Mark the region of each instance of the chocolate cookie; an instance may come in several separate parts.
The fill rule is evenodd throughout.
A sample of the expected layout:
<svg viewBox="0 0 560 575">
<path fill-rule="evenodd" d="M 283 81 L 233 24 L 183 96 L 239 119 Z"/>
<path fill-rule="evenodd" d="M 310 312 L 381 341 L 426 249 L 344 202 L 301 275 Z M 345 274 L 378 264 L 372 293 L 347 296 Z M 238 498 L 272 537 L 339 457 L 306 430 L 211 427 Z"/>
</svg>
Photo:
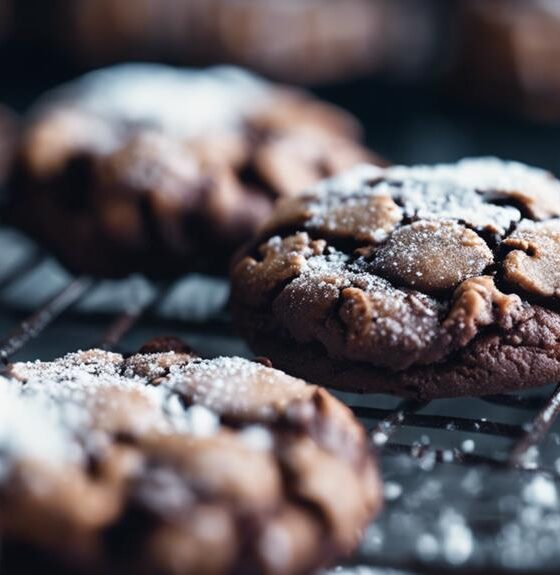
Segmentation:
<svg viewBox="0 0 560 575">
<path fill-rule="evenodd" d="M 365 165 L 321 183 L 302 196 L 282 201 L 252 247 L 234 266 L 232 303 L 237 325 L 257 352 L 268 355 L 277 367 L 315 382 L 347 390 L 391 393 L 425 399 L 449 396 L 488 394 L 555 382 L 560 376 L 560 184 L 551 174 L 518 163 L 487 159 L 472 159 L 453 165 L 381 168 Z"/>
<path fill-rule="evenodd" d="M 294 194 L 322 177 L 371 156 L 357 144 L 360 130 L 356 121 L 346 113 L 300 92 L 272 85 L 239 69 L 224 67 L 197 72 L 152 65 L 125 65 L 94 72 L 46 96 L 32 114 L 25 134 L 13 180 L 12 210 L 15 222 L 50 247 L 63 263 L 74 272 L 117 277 L 138 271 L 153 276 L 176 276 L 189 271 L 224 274 L 233 251 L 251 236 L 258 224 L 269 215 L 276 197 Z"/>
<path fill-rule="evenodd" d="M 540 120 L 555 122 L 560 118 L 559 96 L 560 76 L 556 63 L 560 54 L 560 15 L 557 2 L 520 2 L 509 0 L 460 0 L 456 3 L 457 24 L 455 30 L 455 62 L 451 69 L 451 81 L 458 96 L 487 104 L 501 111 L 506 107 Z"/>
<path fill-rule="evenodd" d="M 325 391 L 266 366 L 240 358 L 200 359 L 175 342 L 153 342 L 131 357 L 97 350 L 73 353 L 52 362 L 16 363 L 0 381 L 0 533 L 2 537 L 2 573 L 23 573 L 22 567 L 37 557 L 54 565 L 55 573 L 64 568 L 80 573 L 190 574 L 251 573 L 286 574 L 307 572 L 355 548 L 361 530 L 380 506 L 381 485 L 364 432 L 347 408 Z"/>
<path fill-rule="evenodd" d="M 430 19 L 434 11 L 432 6 L 414 6 L 409 1 L 365 0 L 211 0 L 119 0 L 117 8 L 113 0 L 57 0 L 47 4 L 29 0 L 8 0 L 17 5 L 17 23 L 21 37 L 41 37 L 44 46 L 51 46 L 82 68 L 126 60 L 170 61 L 181 64 L 229 62 L 262 72 L 268 77 L 285 81 L 317 85 L 382 70 L 386 73 L 401 70 L 411 71 L 426 62 L 426 54 L 437 31 Z"/>
</svg>

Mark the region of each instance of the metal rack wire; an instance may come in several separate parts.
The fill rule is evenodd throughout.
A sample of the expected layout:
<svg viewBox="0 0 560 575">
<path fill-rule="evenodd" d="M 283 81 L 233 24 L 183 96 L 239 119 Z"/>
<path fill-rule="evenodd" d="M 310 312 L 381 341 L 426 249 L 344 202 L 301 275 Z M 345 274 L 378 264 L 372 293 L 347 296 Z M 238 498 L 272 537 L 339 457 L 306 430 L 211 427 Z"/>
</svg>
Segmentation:
<svg viewBox="0 0 560 575">
<path fill-rule="evenodd" d="M 477 554 L 473 550 L 485 529 L 500 536 L 505 528 L 523 521 L 517 510 L 492 513 L 492 530 L 486 524 L 479 533 L 476 522 L 468 524 L 466 512 L 455 512 L 453 496 L 436 497 L 432 507 L 419 505 L 419 514 L 429 510 L 426 521 L 410 528 L 411 536 L 403 549 L 401 542 L 388 540 L 399 528 L 397 518 L 415 523 L 415 503 L 423 500 L 422 489 L 436 478 L 442 492 L 449 481 L 462 482 L 473 470 L 492 486 L 496 477 L 496 500 L 503 485 L 514 483 L 513 492 L 519 495 L 529 491 L 537 476 L 545 495 L 533 494 L 541 518 L 557 517 L 557 523 L 548 531 L 560 535 L 560 506 L 556 495 L 556 478 L 560 472 L 560 465 L 542 462 L 535 453 L 547 439 L 560 410 L 560 386 L 545 393 L 496 395 L 478 399 L 430 402 L 402 401 L 346 394 L 341 395 L 369 430 L 373 445 L 380 455 L 385 472 L 387 508 L 384 518 L 370 529 L 359 552 L 348 561 L 347 567 L 370 566 L 413 569 L 417 573 L 452 573 L 484 571 L 491 568 L 496 572 L 508 572 L 512 566 L 502 557 L 495 557 L 493 544 L 499 549 L 499 539 L 489 537 L 487 550 Z M 27 314 L 15 312 L 18 318 L 15 324 L 0 341 L 0 359 L 5 363 L 54 324 L 76 314 L 75 308 L 97 284 L 89 278 L 79 277 L 71 279 L 53 295 Z M 112 316 L 92 343 L 106 350 L 117 350 L 126 336 L 140 326 L 155 326 L 159 329 L 166 324 L 157 314 L 172 285 L 157 285 L 152 295 Z M 44 262 L 45 255 L 33 250 L 0 276 L 0 313 L 8 311 L 1 295 Z M 449 553 L 445 521 L 439 529 L 440 536 L 428 535 L 434 505 L 452 514 L 451 530 L 463 526 L 462 538 L 456 537 L 457 554 Z M 528 573 L 554 572 L 560 551 L 539 554 L 524 566 Z M 212 334 L 219 332 L 225 325 L 219 320 L 193 325 Z M 479 491 L 466 506 L 477 506 L 485 495 Z M 462 408 L 462 401 L 474 402 L 474 416 Z M 484 437 L 489 447 L 485 452 L 478 451 L 476 443 Z M 495 413 L 502 410 L 502 418 L 478 417 L 481 412 Z M 61 353 L 72 350 L 72 341 L 61 341 Z M 78 321 L 89 323 L 89 314 L 78 314 Z M 407 503 L 407 485 L 413 483 L 412 493 Z M 505 448 L 495 449 L 494 441 L 505 442 Z M 450 475 L 441 469 L 454 469 Z"/>
</svg>

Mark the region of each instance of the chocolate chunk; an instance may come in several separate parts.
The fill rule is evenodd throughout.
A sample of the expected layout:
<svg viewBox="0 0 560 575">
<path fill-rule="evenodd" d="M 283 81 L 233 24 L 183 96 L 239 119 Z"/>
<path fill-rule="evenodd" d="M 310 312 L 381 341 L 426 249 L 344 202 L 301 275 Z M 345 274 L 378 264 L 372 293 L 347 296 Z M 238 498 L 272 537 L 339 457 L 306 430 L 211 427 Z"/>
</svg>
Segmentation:
<svg viewBox="0 0 560 575">
<path fill-rule="evenodd" d="M 560 218 L 541 222 L 535 222 L 528 220 L 523 220 L 517 228 L 503 243 L 507 248 L 512 250 L 506 256 L 503 263 L 504 279 L 514 287 L 534 295 L 549 298 L 558 298 L 560 294 Z"/>
<path fill-rule="evenodd" d="M 389 195 L 377 194 L 358 196 L 349 195 L 340 197 L 333 194 L 325 194 L 320 197 L 303 193 L 297 197 L 280 201 L 271 219 L 266 225 L 265 230 L 288 229 L 300 225 L 312 234 L 318 234 L 330 238 L 350 239 L 358 243 L 381 243 L 402 219 L 402 211 Z"/>
<path fill-rule="evenodd" d="M 492 252 L 478 234 L 456 222 L 443 220 L 420 220 L 409 225 L 403 226 L 394 232 L 383 246 L 373 252 L 372 259 L 372 271 L 388 279 L 392 282 L 427 293 L 435 293 L 453 289 L 462 282 L 470 277 L 481 275 L 487 266 L 493 262 Z"/>
</svg>

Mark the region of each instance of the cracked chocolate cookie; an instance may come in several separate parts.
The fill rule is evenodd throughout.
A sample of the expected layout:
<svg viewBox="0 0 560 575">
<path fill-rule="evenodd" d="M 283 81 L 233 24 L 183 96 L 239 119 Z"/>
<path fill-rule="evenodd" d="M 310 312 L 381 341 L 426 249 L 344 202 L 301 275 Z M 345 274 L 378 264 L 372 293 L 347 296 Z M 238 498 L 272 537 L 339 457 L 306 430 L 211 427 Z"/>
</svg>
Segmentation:
<svg viewBox="0 0 560 575">
<path fill-rule="evenodd" d="M 128 65 L 93 72 L 45 96 L 32 113 L 23 140 L 12 182 L 12 208 L 14 222 L 48 246 L 71 271 L 99 276 L 118 277 L 137 272 L 158 277 L 173 277 L 189 271 L 224 274 L 232 254 L 270 213 L 276 198 L 293 195 L 323 177 L 373 156 L 358 144 L 360 129 L 354 117 L 301 91 L 275 86 L 237 68 L 221 67 L 198 72 L 155 65 Z"/>
<path fill-rule="evenodd" d="M 547 384 L 560 379 L 560 182 L 549 173 L 517 163 L 490 159 L 471 159 L 452 165 L 380 168 L 364 165 L 321 183 L 299 197 L 283 200 L 250 249 L 237 260 L 232 272 L 232 306 L 237 325 L 256 352 L 269 356 L 275 366 L 315 382 L 346 390 L 391 393 L 423 399 L 451 396 L 488 394 Z"/>
<path fill-rule="evenodd" d="M 355 548 L 362 529 L 380 507 L 381 485 L 364 431 L 347 408 L 322 389 L 258 363 L 235 357 L 203 360 L 173 340 L 155 340 L 130 357 L 94 349 L 70 354 L 51 362 L 15 363 L 0 381 L 0 534 L 2 538 L 1 573 L 23 573 L 28 566 L 41 564 L 41 571 L 78 573 L 195 574 L 248 573 L 285 574 L 306 573 Z"/>
</svg>

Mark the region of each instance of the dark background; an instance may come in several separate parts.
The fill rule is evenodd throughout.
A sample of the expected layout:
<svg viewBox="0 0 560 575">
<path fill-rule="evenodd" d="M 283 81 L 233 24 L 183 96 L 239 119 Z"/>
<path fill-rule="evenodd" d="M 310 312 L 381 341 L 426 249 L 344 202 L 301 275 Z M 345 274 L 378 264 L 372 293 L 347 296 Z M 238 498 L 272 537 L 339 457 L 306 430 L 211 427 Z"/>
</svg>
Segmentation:
<svg viewBox="0 0 560 575">
<path fill-rule="evenodd" d="M 463 73 L 454 62 L 459 59 L 460 45 L 456 9 L 457 2 L 444 0 L 439 2 L 405 0 L 404 4 L 421 5 L 438 19 L 438 25 L 434 26 L 433 39 L 421 66 L 406 78 L 402 78 L 387 66 L 365 73 L 308 86 L 319 96 L 343 106 L 355 114 L 364 125 L 367 143 L 389 161 L 397 163 L 428 163 L 452 161 L 465 156 L 490 155 L 522 161 L 560 173 L 560 121 L 554 118 L 532 119 L 511 103 L 518 97 L 519 87 L 496 80 L 496 86 L 486 84 L 480 87 L 482 80 L 475 74 L 477 85 L 471 83 L 472 70 Z M 64 33 L 52 27 L 58 2 L 22 0 L 14 5 L 20 32 L 0 41 L 0 100 L 22 113 L 45 90 L 71 79 L 96 66 L 75 56 L 70 45 L 63 42 L 59 36 Z M 489 56 L 502 49 L 497 37 L 495 46 L 486 40 L 484 47 Z M 484 102 L 479 102 L 474 94 L 481 87 L 485 92 Z M 538 116 L 539 100 L 533 104 L 533 116 Z M 525 7 L 538 3 L 531 0 L 521 0 Z M 488 0 L 488 5 L 509 3 Z M 173 58 L 159 58 L 173 63 Z M 557 35 L 560 40 L 560 22 Z"/>
</svg>

